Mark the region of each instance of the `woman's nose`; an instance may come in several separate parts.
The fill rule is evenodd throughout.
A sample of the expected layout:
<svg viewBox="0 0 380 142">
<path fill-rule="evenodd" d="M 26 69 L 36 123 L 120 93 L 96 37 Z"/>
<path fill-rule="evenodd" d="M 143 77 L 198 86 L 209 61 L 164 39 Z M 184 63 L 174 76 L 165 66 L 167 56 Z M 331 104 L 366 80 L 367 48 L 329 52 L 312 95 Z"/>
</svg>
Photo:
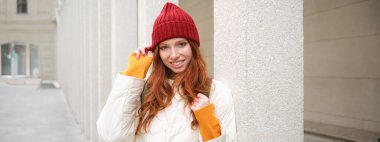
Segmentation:
<svg viewBox="0 0 380 142">
<path fill-rule="evenodd" d="M 175 48 L 171 48 L 171 52 L 170 56 L 173 60 L 174 59 L 179 57 L 179 53 L 178 52 Z"/>
</svg>

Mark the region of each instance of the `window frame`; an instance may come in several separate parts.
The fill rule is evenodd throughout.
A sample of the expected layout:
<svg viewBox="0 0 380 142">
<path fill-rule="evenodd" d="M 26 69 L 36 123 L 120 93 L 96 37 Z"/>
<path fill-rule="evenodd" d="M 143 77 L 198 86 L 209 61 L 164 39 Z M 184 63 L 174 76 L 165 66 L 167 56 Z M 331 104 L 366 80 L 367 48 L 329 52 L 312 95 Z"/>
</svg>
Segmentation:
<svg viewBox="0 0 380 142">
<path fill-rule="evenodd" d="M 26 0 L 17 0 L 16 7 L 16 11 L 17 9 L 16 13 L 19 14 L 28 14 L 28 1 Z"/>
</svg>

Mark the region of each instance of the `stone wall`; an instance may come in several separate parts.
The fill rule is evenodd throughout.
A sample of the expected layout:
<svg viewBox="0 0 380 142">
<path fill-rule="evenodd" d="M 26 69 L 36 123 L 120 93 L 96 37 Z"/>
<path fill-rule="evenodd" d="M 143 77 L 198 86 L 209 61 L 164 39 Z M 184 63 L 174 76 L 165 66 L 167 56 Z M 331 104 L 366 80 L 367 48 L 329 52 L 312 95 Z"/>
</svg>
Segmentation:
<svg viewBox="0 0 380 142">
<path fill-rule="evenodd" d="M 375 132 L 380 132 L 380 70 L 380 2 L 376 0 L 349 0 L 345 1 L 337 0 L 329 1 L 309 0 L 305 0 L 304 15 L 305 45 L 305 120 L 346 127 Z"/>
<path fill-rule="evenodd" d="M 303 70 L 302 57 L 303 53 L 302 18 L 302 1 L 280 2 L 254 1 L 230 1 L 226 0 L 210 2 L 196 1 L 193 7 L 186 8 L 185 1 L 171 0 L 176 4 L 183 4 L 185 10 L 191 11 L 197 24 L 202 42 L 201 46 L 209 47 L 204 54 L 209 62 L 209 67 L 217 79 L 229 85 L 234 95 L 239 141 L 276 141 L 279 137 L 286 141 L 302 141 L 303 135 Z M 165 3 L 164 1 L 132 0 L 121 0 L 101 1 L 85 0 L 81 1 L 69 0 L 59 1 L 57 12 L 58 28 L 57 58 L 58 80 L 73 111 L 86 136 L 92 141 L 98 141 L 96 130 L 96 120 L 112 86 L 112 81 L 118 71 L 122 71 L 127 66 L 130 53 L 137 48 L 151 43 L 151 34 L 154 21 Z M 202 13 L 195 12 L 198 6 L 204 6 L 208 6 L 204 9 L 210 14 L 203 17 Z"/>
</svg>

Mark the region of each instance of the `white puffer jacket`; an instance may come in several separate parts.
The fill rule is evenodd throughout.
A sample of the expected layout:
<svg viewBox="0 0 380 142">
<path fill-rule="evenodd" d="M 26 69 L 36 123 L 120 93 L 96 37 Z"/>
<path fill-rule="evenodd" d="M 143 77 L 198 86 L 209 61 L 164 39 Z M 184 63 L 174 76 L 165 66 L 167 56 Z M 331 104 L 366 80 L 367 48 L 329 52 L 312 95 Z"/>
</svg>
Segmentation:
<svg viewBox="0 0 380 142">
<path fill-rule="evenodd" d="M 138 110 L 141 104 L 140 97 L 144 86 L 145 80 L 118 74 L 115 79 L 113 87 L 103 108 L 97 121 L 97 127 L 100 138 L 105 141 L 110 142 L 197 142 L 202 140 L 199 129 L 195 130 L 191 129 L 191 122 L 193 118 L 191 115 L 191 109 L 188 107 L 184 108 L 185 104 L 185 100 L 176 94 L 172 101 L 171 105 L 158 113 L 149 126 L 148 133 L 136 135 L 135 134 L 139 119 L 137 113 Z M 208 142 L 229 142 L 236 141 L 236 129 L 233 99 L 229 89 L 220 82 L 213 80 L 213 86 L 210 95 L 210 102 L 215 105 L 215 112 L 220 121 L 222 131 L 222 135 Z"/>
</svg>

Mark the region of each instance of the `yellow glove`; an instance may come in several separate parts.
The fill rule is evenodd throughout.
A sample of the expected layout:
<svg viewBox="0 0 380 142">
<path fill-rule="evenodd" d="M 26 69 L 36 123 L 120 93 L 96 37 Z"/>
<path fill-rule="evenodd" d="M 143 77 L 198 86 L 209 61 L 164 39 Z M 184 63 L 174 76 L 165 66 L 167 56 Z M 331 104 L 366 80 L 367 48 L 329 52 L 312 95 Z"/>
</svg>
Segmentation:
<svg viewBox="0 0 380 142">
<path fill-rule="evenodd" d="M 204 141 L 206 141 L 219 137 L 221 134 L 221 130 L 220 126 L 219 121 L 216 115 L 215 116 L 215 111 L 214 104 L 210 104 L 198 110 L 194 111 L 194 114 L 199 124 L 199 127 L 201 135 Z"/>
<path fill-rule="evenodd" d="M 152 57 L 148 56 L 142 56 L 142 54 L 138 60 L 136 57 L 136 53 L 134 52 L 130 55 L 129 60 L 129 62 L 128 66 L 126 70 L 121 73 L 124 75 L 130 76 L 134 77 L 144 79 L 150 66 L 152 62 Z"/>
</svg>

